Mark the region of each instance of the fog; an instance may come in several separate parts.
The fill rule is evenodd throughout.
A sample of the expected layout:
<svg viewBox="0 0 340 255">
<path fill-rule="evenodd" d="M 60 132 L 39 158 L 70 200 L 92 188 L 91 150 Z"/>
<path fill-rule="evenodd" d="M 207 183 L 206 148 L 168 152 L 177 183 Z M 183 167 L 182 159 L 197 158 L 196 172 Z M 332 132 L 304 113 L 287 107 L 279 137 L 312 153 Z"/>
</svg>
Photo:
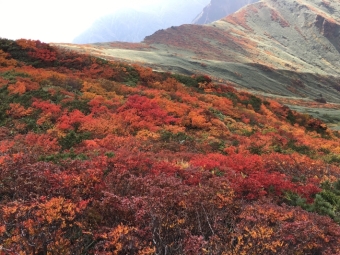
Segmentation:
<svg viewBox="0 0 340 255">
<path fill-rule="evenodd" d="M 74 39 L 73 43 L 81 43 L 110 42 L 114 41 L 135 42 L 140 42 L 147 36 L 153 34 L 156 30 L 165 29 L 174 26 L 179 26 L 183 24 L 191 24 L 197 16 L 209 2 L 211 0 L 197 0 L 193 1 L 173 0 L 163 0 L 155 3 L 142 5 L 137 8 L 132 6 L 123 8 L 109 14 L 100 17 L 88 28 Z"/>
<path fill-rule="evenodd" d="M 130 8 L 139 11 L 154 13 L 158 15 L 162 15 L 169 10 L 175 10 L 183 7 L 189 1 L 177 0 L 133 0 L 123 1 L 113 0 L 109 1 L 105 0 L 88 1 L 70 0 L 60 0 L 56 1 L 50 0 L 11 0 L 9 1 L 1 0 L 0 31 L 0 37 L 11 39 L 18 39 L 22 38 L 40 40 L 44 42 L 72 42 L 74 38 L 92 26 L 93 23 L 101 17 L 111 14 L 116 14 L 123 10 Z M 203 8 L 210 0 L 190 0 L 191 3 L 198 3 Z"/>
</svg>

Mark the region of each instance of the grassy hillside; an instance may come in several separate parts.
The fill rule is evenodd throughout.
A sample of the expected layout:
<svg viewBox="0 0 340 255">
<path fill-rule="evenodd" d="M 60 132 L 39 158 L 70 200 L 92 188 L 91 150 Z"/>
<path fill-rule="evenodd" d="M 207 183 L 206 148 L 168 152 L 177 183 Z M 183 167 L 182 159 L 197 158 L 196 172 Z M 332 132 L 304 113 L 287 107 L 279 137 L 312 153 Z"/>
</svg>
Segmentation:
<svg viewBox="0 0 340 255">
<path fill-rule="evenodd" d="M 308 115 L 295 112 L 273 100 L 267 100 L 245 92 L 238 92 L 229 84 L 216 84 L 206 75 L 185 76 L 169 73 L 155 73 L 151 69 L 132 64 L 114 62 L 55 48 L 37 41 L 0 39 L 0 254 L 241 254 L 340 254 L 340 155 L 340 133 L 330 130 L 323 122 Z"/>
</svg>

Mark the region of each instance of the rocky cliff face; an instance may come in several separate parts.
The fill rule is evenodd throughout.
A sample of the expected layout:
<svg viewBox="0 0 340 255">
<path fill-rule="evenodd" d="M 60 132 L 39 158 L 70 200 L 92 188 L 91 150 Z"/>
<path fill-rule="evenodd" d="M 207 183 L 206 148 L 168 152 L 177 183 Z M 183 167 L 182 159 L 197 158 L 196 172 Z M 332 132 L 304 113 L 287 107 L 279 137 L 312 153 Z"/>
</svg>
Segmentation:
<svg viewBox="0 0 340 255">
<path fill-rule="evenodd" d="M 237 0 L 239 1 L 231 0 L 211 0 L 211 1 L 203 10 L 193 21 L 193 24 L 208 24 L 223 18 L 237 11 L 243 7 L 249 4 L 260 1 L 258 0 Z"/>
</svg>

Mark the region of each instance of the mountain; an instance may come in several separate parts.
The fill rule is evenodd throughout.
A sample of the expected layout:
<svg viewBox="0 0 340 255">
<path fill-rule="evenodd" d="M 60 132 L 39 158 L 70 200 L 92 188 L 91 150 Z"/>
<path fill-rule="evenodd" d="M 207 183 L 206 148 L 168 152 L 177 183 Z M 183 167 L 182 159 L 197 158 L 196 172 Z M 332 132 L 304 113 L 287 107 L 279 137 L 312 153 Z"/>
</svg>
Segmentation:
<svg viewBox="0 0 340 255">
<path fill-rule="evenodd" d="M 230 84 L 212 81 L 206 74 L 189 76 L 167 72 L 157 72 L 137 64 L 109 60 L 58 48 L 41 42 L 22 39 L 15 41 L 0 38 L 0 241 L 2 254 L 97 254 L 138 255 L 167 254 L 171 255 L 224 254 L 228 255 L 245 254 L 340 254 L 340 132 L 333 131 L 322 121 L 294 111 L 276 101 L 233 88 Z"/>
<path fill-rule="evenodd" d="M 182 24 L 190 24 L 193 19 L 201 10 L 207 4 L 208 0 L 183 1 L 179 0 L 164 0 L 162 1 L 154 2 L 138 9 L 130 8 L 120 9 L 112 13 L 99 18 L 98 20 L 93 23 L 91 27 L 75 38 L 72 42 L 82 44 L 86 43 L 109 42 L 116 41 L 135 42 L 139 42 L 143 40 L 145 36 L 149 35 L 160 29 L 164 29 L 173 26 L 178 26 Z"/>
<path fill-rule="evenodd" d="M 195 24 L 208 24 L 223 18 L 237 11 L 243 7 L 249 4 L 260 1 L 258 0 L 240 0 L 236 1 L 232 0 L 211 0 L 211 1 L 203 10 L 193 21 L 192 23 Z"/>
<path fill-rule="evenodd" d="M 218 21 L 204 26 L 194 25 L 186 25 L 160 30 L 150 36 L 146 37 L 141 45 L 126 44 L 68 45 L 59 46 L 90 52 L 107 59 L 121 59 L 127 61 L 137 61 L 156 70 L 167 71 L 175 71 L 188 74 L 199 73 L 205 73 L 217 79 L 221 79 L 229 82 L 240 88 L 256 91 L 264 95 L 280 98 L 287 104 L 300 111 L 307 112 L 324 119 L 331 113 L 335 119 L 340 111 L 328 111 L 321 105 L 311 110 L 315 100 L 321 102 L 340 103 L 340 37 L 340 5 L 339 1 L 307 0 L 289 0 L 283 1 L 267 0 L 262 1 L 246 6 L 238 11 Z"/>
</svg>

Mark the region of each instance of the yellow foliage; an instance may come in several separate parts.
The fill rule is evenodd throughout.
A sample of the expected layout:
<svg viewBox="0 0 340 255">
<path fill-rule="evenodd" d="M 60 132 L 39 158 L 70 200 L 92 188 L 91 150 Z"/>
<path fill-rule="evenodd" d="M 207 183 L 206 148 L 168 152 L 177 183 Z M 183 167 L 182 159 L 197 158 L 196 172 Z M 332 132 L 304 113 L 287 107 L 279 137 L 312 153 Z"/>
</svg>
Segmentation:
<svg viewBox="0 0 340 255">
<path fill-rule="evenodd" d="M 212 124 L 206 120 L 206 118 L 198 111 L 190 111 L 190 113 L 188 115 L 190 125 L 194 128 L 200 128 L 205 129 L 211 127 Z"/>
<path fill-rule="evenodd" d="M 182 169 L 186 169 L 190 167 L 190 163 L 186 161 L 181 160 L 181 161 L 176 162 L 176 165 L 180 167 Z"/>
<path fill-rule="evenodd" d="M 150 255 L 155 254 L 156 250 L 155 248 L 147 247 L 142 250 L 138 252 L 138 255 Z"/>
<path fill-rule="evenodd" d="M 104 239 L 105 241 L 104 248 L 110 251 L 110 250 L 114 249 L 113 253 L 110 254 L 117 255 L 121 251 L 124 246 L 120 239 L 128 234 L 134 228 L 130 228 L 121 224 L 112 230 L 101 235 L 100 237 Z"/>
<path fill-rule="evenodd" d="M 105 116 L 108 118 L 90 118 L 85 122 L 80 125 L 79 130 L 86 132 L 90 132 L 94 134 L 101 135 L 110 134 L 114 133 L 117 127 L 116 121 L 110 116 Z"/>
<path fill-rule="evenodd" d="M 47 129 L 47 134 L 49 134 L 53 136 L 54 137 L 56 137 L 61 138 L 66 136 L 66 132 L 63 131 L 54 126 L 54 127 L 48 130 Z"/>
<path fill-rule="evenodd" d="M 160 137 L 161 136 L 157 133 L 149 131 L 149 130 L 144 129 L 139 131 L 138 132 L 136 136 L 136 138 L 142 139 L 143 140 L 147 140 L 151 138 L 152 139 L 159 139 Z"/>
<path fill-rule="evenodd" d="M 50 224 L 55 221 L 61 221 L 61 226 L 62 228 L 66 227 L 66 220 L 73 220 L 75 217 L 76 213 L 78 210 L 76 205 L 71 202 L 68 201 L 61 197 L 55 197 L 57 198 L 53 198 L 44 204 L 40 204 L 39 207 L 41 210 L 37 211 L 36 215 L 40 218 L 46 221 Z"/>
<path fill-rule="evenodd" d="M 219 193 L 215 196 L 217 196 L 217 200 L 216 203 L 218 207 L 218 208 L 222 208 L 229 205 L 233 202 L 234 198 L 234 192 L 233 190 L 229 190 L 228 193 Z"/>
<path fill-rule="evenodd" d="M 277 249 L 283 246 L 285 242 L 276 240 L 271 240 L 272 236 L 274 233 L 273 229 L 265 226 L 257 225 L 250 229 L 245 227 L 243 235 L 237 236 L 237 240 L 238 240 L 237 244 L 234 249 L 234 254 L 268 254 L 268 252 L 273 252 L 273 253 L 277 252 Z M 231 253 L 226 253 L 229 254 Z"/>
<path fill-rule="evenodd" d="M 89 92 L 85 91 L 84 93 L 83 91 L 82 98 L 82 99 L 89 100 L 90 100 L 96 97 L 98 95 L 92 92 Z"/>
<path fill-rule="evenodd" d="M 172 132 L 170 133 L 177 134 L 183 132 L 185 132 L 185 127 L 183 127 L 175 125 L 164 125 L 163 128 L 167 131 Z"/>
<path fill-rule="evenodd" d="M 107 92 L 106 91 L 104 88 L 103 89 L 99 83 L 94 83 L 84 82 L 82 90 L 82 92 L 89 92 L 93 93 L 97 95 L 103 95 Z"/>
</svg>

